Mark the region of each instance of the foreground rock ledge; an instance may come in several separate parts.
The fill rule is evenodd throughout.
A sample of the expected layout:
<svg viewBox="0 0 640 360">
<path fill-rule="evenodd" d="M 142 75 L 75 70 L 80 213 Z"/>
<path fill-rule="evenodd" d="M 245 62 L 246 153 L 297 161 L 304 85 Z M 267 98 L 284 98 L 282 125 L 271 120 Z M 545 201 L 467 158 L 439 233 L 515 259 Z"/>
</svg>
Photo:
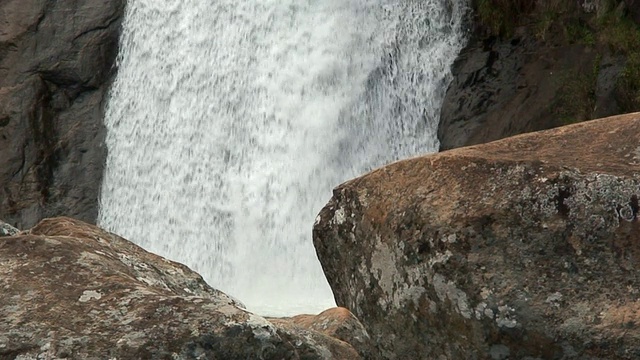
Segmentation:
<svg viewBox="0 0 640 360">
<path fill-rule="evenodd" d="M 147 252 L 126 240 L 95 227 L 69 218 L 45 219 L 29 231 L 0 238 L 0 359 L 223 359 L 356 359 L 369 350 L 368 336 L 357 320 L 345 309 L 334 309 L 317 316 L 305 316 L 306 323 L 290 319 L 276 319 L 272 322 L 242 309 L 240 305 L 223 293 L 208 286 L 200 276 L 185 266 Z M 329 329 L 321 324 L 331 324 Z"/>
<path fill-rule="evenodd" d="M 394 163 L 337 187 L 329 204 L 321 211 L 314 228 L 314 244 L 339 306 L 346 306 L 360 319 L 386 359 L 640 359 L 640 227 L 638 219 L 640 191 L 640 113 L 603 119 Z"/>
</svg>

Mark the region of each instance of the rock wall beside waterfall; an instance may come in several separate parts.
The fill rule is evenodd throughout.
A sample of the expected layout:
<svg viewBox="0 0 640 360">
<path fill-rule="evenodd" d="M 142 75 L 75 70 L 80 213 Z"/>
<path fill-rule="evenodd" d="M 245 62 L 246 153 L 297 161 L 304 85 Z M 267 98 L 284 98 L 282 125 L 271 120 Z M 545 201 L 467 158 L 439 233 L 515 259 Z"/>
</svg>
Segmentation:
<svg viewBox="0 0 640 360">
<path fill-rule="evenodd" d="M 317 316 L 301 316 L 290 319 L 267 319 L 243 310 L 240 304 L 223 293 L 208 286 L 200 276 L 185 266 L 150 253 L 122 238 L 80 221 L 68 218 L 44 219 L 30 230 L 0 238 L 0 353 L 0 359 L 112 359 L 328 359 L 359 359 L 371 352 L 371 342 L 361 323 L 346 309 L 331 309 Z"/>
<path fill-rule="evenodd" d="M 113 76 L 120 26 L 124 9 L 124 0 L 79 1 L 9 0 L 0 2 L 0 125 L 0 218 L 19 227 L 30 227 L 44 217 L 63 214 L 94 222 L 97 216 L 98 198 L 106 152 L 104 145 L 103 105 L 109 84 Z"/>
<path fill-rule="evenodd" d="M 487 142 L 526 132 L 542 130 L 591 119 L 640 110 L 640 44 L 640 2 L 631 0 L 555 1 L 549 0 L 512 2 L 491 0 L 471 0 L 474 7 L 471 38 L 453 66 L 454 79 L 448 90 L 442 106 L 438 137 L 443 150 Z"/>
<path fill-rule="evenodd" d="M 379 169 L 337 187 L 330 202 L 320 213 L 313 230 L 315 247 L 339 306 L 349 308 L 362 322 L 385 359 L 636 359 L 640 357 L 640 221 L 638 217 L 640 192 L 640 112 L 524 135 L 489 143 L 401 161 Z"/>
</svg>

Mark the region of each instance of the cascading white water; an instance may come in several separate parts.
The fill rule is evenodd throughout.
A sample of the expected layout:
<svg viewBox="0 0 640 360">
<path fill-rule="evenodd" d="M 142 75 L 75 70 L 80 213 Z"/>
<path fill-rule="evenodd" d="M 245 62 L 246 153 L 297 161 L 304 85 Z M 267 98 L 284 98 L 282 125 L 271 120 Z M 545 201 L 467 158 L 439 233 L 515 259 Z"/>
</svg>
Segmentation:
<svg viewBox="0 0 640 360">
<path fill-rule="evenodd" d="M 316 215 L 329 198 L 333 187 L 372 168 L 405 157 L 437 150 L 436 130 L 440 105 L 450 78 L 449 67 L 463 44 L 462 20 L 467 1 L 458 0 L 129 0 L 123 27 L 118 74 L 112 88 L 106 116 L 108 156 L 101 198 L 99 224 L 140 244 L 147 249 L 187 265 L 202 274 L 210 284 L 242 300 L 250 310 L 266 315 L 286 315 L 304 312 L 316 312 L 334 305 L 333 297 L 321 269 L 311 241 L 311 229 Z"/>
</svg>

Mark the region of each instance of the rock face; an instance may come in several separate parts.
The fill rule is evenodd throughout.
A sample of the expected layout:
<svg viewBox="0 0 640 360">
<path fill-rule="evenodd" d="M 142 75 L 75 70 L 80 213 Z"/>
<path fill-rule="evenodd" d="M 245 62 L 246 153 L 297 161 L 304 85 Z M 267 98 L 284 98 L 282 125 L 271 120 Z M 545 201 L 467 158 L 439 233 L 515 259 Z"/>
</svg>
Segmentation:
<svg viewBox="0 0 640 360">
<path fill-rule="evenodd" d="M 577 122 L 639 110 L 637 100 L 628 102 L 621 85 L 626 75 L 633 73 L 640 43 L 640 30 L 629 23 L 640 10 L 636 1 L 573 1 L 561 2 L 550 0 L 536 1 L 533 12 L 518 15 L 523 21 L 511 20 L 516 28 L 507 35 L 483 34 L 477 15 L 471 39 L 454 64 L 452 70 L 454 77 L 443 102 L 438 134 L 442 150 L 483 143 L 523 133 L 553 128 Z M 502 1 L 483 1 L 483 3 L 511 3 Z M 552 8 L 562 3 L 565 9 Z M 635 83 L 640 79 L 634 78 L 631 82 Z M 514 3 L 534 3 L 527 1 Z"/>
<path fill-rule="evenodd" d="M 0 359 L 110 359 L 357 359 L 360 350 L 337 337 L 339 332 L 325 334 L 314 330 L 315 325 L 295 326 L 289 321 L 281 319 L 272 323 L 261 317 L 243 310 L 239 304 L 223 293 L 208 286 L 199 275 L 182 265 L 154 255 L 119 237 L 79 221 L 67 218 L 45 219 L 30 230 L 14 236 L 0 237 Z M 344 321 L 334 316 L 335 322 L 358 327 L 352 322 Z"/>
<path fill-rule="evenodd" d="M 562 46 L 544 45 L 530 36 L 520 35 L 508 41 L 493 39 L 482 42 L 473 41 L 463 50 L 453 67 L 454 79 L 447 92 L 441 111 L 441 120 L 438 130 L 442 150 L 483 143 L 523 133 L 547 129 L 564 125 L 568 122 L 612 115 L 621 113 L 613 90 L 617 77 L 623 69 L 624 59 L 607 52 L 606 56 L 585 45 L 575 44 Z M 589 102 L 584 99 L 570 99 L 564 93 L 571 91 L 573 95 L 579 96 L 579 90 L 567 88 L 571 77 L 583 76 L 585 84 L 577 84 L 574 86 L 586 86 L 594 82 L 596 102 L 593 106 L 594 112 L 580 114 L 580 119 L 563 118 L 557 114 L 559 104 L 564 101 Z M 599 73 L 588 80 L 592 72 L 597 61 Z"/>
<path fill-rule="evenodd" d="M 362 321 L 384 359 L 640 359 L 640 222 L 638 218 L 640 191 L 640 112 L 578 124 L 394 163 L 337 187 L 329 204 L 321 211 L 314 227 L 314 243 L 338 305 L 349 309 Z"/>
<path fill-rule="evenodd" d="M 124 8 L 124 0 L 61 0 L 57 1 L 35 0 L 8 0 L 0 2 L 0 105 L 0 218 L 20 228 L 29 228 L 42 218 L 56 214 L 63 214 L 94 222 L 97 215 L 97 202 L 106 154 L 104 146 L 103 107 L 108 85 L 114 73 L 120 25 Z"/>
</svg>

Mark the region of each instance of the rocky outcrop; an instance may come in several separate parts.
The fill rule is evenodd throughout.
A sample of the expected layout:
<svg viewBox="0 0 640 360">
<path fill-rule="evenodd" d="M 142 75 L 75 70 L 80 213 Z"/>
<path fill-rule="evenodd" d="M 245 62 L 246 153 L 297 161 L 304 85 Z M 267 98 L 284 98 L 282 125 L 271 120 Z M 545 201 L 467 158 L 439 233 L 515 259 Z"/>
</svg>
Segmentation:
<svg viewBox="0 0 640 360">
<path fill-rule="evenodd" d="M 273 324 L 287 328 L 294 331 L 307 330 L 323 334 L 332 338 L 338 339 L 347 343 L 354 347 L 357 353 L 345 353 L 342 357 L 346 359 L 356 358 L 360 356 L 365 359 L 375 359 L 377 354 L 375 353 L 373 345 L 367 332 L 358 319 L 346 308 L 338 307 L 336 308 L 328 309 L 317 315 L 299 315 L 289 318 L 268 318 Z"/>
<path fill-rule="evenodd" d="M 0 218 L 21 228 L 29 228 L 42 218 L 53 215 L 64 214 L 92 222 L 97 217 L 97 202 L 106 154 L 104 145 L 103 107 L 108 85 L 113 75 L 121 20 L 124 8 L 124 0 L 62 0 L 56 1 L 34 0 L 10 0 L 0 2 L 0 98 Z"/>
<path fill-rule="evenodd" d="M 350 309 L 363 323 L 384 359 L 640 359 L 640 219 L 640 113 L 592 121 L 394 163 L 337 187 L 329 204 L 320 212 L 313 230 L 314 244 L 338 305 Z"/>
<path fill-rule="evenodd" d="M 635 71 L 640 54 L 640 28 L 631 24 L 631 19 L 638 10 L 638 5 L 630 1 L 587 1 L 583 2 L 542 0 L 516 14 L 500 14 L 506 10 L 495 4 L 493 11 L 498 15 L 515 18 L 488 24 L 482 22 L 491 22 L 491 15 L 483 15 L 481 5 L 475 5 L 480 14 L 475 14 L 471 38 L 452 67 L 454 78 L 448 89 L 442 106 L 438 135 L 441 150 L 445 150 L 487 142 L 523 133 L 547 129 L 587 120 L 640 110 L 638 84 L 640 80 Z M 513 30 L 485 31 L 487 27 L 513 27 Z M 488 0 L 482 4 L 511 3 Z M 513 3 L 532 4 L 532 0 Z"/>
<path fill-rule="evenodd" d="M 185 266 L 147 252 L 132 243 L 91 225 L 68 218 L 45 219 L 32 229 L 14 236 L 0 237 L 0 359 L 113 359 L 358 359 L 359 344 L 350 345 L 340 331 L 316 331 L 324 318 L 306 325 L 297 326 L 291 320 L 277 319 L 272 322 L 242 309 L 241 305 L 223 293 L 208 286 L 200 276 Z M 362 327 L 343 309 L 337 309 L 326 324 L 336 323 L 338 328 L 353 327 L 355 336 L 363 336 Z"/>
</svg>

